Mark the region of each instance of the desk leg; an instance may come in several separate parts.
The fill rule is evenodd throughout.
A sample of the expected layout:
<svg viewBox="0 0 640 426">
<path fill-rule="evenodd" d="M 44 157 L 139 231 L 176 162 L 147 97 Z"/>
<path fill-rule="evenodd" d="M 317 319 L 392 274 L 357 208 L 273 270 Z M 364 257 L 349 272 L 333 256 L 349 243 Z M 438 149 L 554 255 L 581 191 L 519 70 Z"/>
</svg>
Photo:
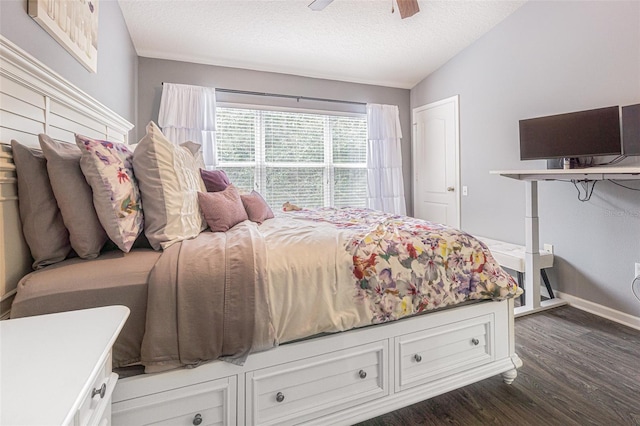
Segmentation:
<svg viewBox="0 0 640 426">
<path fill-rule="evenodd" d="M 537 181 L 525 181 L 526 188 L 525 239 L 525 306 L 529 309 L 537 310 L 540 306 L 540 278 L 539 233 L 538 202 L 538 188 Z"/>
<path fill-rule="evenodd" d="M 566 302 L 556 298 L 541 302 L 540 293 L 540 279 L 541 275 L 539 247 L 539 229 L 538 206 L 538 192 L 537 181 L 525 181 L 526 189 L 525 237 L 525 282 L 524 286 L 525 294 L 525 305 L 515 308 L 514 312 L 516 316 L 524 315 L 566 304 Z"/>
</svg>

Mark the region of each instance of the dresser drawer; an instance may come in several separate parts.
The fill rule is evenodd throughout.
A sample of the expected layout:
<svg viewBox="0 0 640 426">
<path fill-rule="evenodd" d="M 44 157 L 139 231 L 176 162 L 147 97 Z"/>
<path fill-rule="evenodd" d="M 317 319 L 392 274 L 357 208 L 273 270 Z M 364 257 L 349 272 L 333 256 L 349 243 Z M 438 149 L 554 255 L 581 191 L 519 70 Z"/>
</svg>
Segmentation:
<svg viewBox="0 0 640 426">
<path fill-rule="evenodd" d="M 141 425 L 160 425 L 185 426 L 198 425 L 202 426 L 217 425 L 231 425 L 236 423 L 236 376 L 210 381 L 157 393 L 150 395 L 114 403 L 112 407 L 112 425 L 124 425 L 128 426 Z"/>
<path fill-rule="evenodd" d="M 304 422 L 330 412 L 334 412 L 388 395 L 388 341 L 384 340 L 356 348 L 333 352 L 283 365 L 258 370 L 246 374 L 247 397 L 247 424 L 280 425 Z"/>
<path fill-rule="evenodd" d="M 110 355 L 101 365 L 90 389 L 85 396 L 78 411 L 76 424 L 80 426 L 89 425 L 97 425 L 101 424 L 103 419 L 108 412 L 111 402 L 111 396 L 115 387 L 118 378 L 117 374 L 112 373 L 112 360 Z"/>
<path fill-rule="evenodd" d="M 395 338 L 396 362 L 396 391 L 401 391 L 422 384 L 426 383 L 491 362 L 494 358 L 494 316 L 489 314 L 443 326 L 409 334 Z"/>
</svg>

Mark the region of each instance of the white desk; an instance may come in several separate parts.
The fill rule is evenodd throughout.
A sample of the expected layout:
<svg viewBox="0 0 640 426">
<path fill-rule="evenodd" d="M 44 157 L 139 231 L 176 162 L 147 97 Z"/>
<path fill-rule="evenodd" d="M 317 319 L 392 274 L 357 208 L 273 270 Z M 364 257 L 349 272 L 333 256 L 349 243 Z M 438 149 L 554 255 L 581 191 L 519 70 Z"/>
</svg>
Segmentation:
<svg viewBox="0 0 640 426">
<path fill-rule="evenodd" d="M 525 181 L 526 206 L 525 217 L 525 305 L 515 309 L 515 315 L 519 316 L 555 307 L 567 303 L 559 299 L 552 299 L 540 302 L 540 270 L 539 237 L 538 200 L 537 181 L 568 180 L 640 180 L 640 167 L 592 167 L 583 169 L 555 169 L 491 171 L 490 173 L 514 179 Z"/>
<path fill-rule="evenodd" d="M 82 425 L 102 423 L 106 420 L 110 425 L 110 407 L 111 395 L 118 376 L 111 372 L 111 349 L 129 314 L 129 309 L 122 305 L 0 321 L 0 425 Z"/>
</svg>

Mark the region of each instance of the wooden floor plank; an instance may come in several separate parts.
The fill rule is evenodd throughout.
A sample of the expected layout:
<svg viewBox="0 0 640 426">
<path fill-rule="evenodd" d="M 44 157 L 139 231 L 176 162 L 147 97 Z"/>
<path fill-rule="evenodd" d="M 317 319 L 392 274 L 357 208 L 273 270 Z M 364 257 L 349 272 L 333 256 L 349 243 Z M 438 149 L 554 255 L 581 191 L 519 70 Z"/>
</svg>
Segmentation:
<svg viewBox="0 0 640 426">
<path fill-rule="evenodd" d="M 506 386 L 498 376 L 491 378 L 358 424 L 359 426 L 462 425 L 490 425 L 521 426 L 557 425 L 640 426 L 640 331 L 623 326 L 572 307 L 565 306 L 516 319 L 516 351 L 524 363 L 514 383 Z"/>
</svg>

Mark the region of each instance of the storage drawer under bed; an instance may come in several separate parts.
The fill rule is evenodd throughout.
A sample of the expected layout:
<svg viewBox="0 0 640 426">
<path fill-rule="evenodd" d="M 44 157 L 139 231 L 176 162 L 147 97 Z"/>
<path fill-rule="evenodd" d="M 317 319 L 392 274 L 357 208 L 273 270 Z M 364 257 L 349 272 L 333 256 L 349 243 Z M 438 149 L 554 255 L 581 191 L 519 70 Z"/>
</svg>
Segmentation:
<svg viewBox="0 0 640 426">
<path fill-rule="evenodd" d="M 488 314 L 482 316 L 401 336 L 395 338 L 396 358 L 396 376 L 395 391 L 399 392 L 421 384 L 427 383 L 494 361 L 494 315 Z"/>
<path fill-rule="evenodd" d="M 388 341 L 384 340 L 355 348 L 343 350 L 305 359 L 288 364 L 257 370 L 246 374 L 247 400 L 247 424 L 274 425 L 294 424 L 311 420 L 325 414 L 354 406 L 387 395 L 389 391 L 388 378 Z"/>
</svg>

